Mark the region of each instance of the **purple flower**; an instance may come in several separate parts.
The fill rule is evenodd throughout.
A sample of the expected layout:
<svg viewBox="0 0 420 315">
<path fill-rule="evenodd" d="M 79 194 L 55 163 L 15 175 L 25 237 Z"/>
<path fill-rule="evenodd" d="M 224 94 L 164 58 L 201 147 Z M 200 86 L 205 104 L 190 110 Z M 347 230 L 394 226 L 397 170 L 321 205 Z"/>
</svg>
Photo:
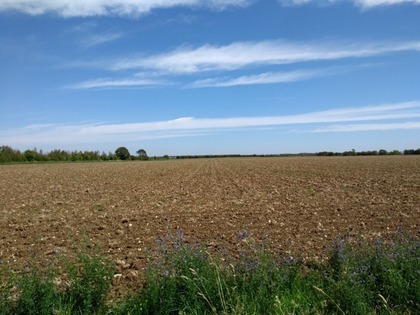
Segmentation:
<svg viewBox="0 0 420 315">
<path fill-rule="evenodd" d="M 249 231 L 245 230 L 239 234 L 238 237 L 239 240 L 243 240 L 247 238 L 249 235 Z"/>
</svg>

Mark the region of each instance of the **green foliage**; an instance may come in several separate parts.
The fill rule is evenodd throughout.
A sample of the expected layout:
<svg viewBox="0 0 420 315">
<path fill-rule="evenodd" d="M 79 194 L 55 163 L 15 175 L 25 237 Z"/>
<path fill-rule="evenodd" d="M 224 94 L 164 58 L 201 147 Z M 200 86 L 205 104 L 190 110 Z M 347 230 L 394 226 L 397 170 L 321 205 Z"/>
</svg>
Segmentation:
<svg viewBox="0 0 420 315">
<path fill-rule="evenodd" d="M 22 272 L 15 272 L 8 264 L 0 265 L 0 315 L 31 314 L 100 314 L 104 313 L 106 308 L 105 299 L 109 291 L 112 279 L 113 271 L 111 264 L 97 257 L 89 255 L 83 251 L 76 256 L 76 261 L 65 260 L 67 279 L 67 285 L 63 286 L 57 285 L 56 280 L 63 276 L 58 274 L 57 270 L 52 268 L 41 268 L 36 265 L 28 265 Z"/>
<path fill-rule="evenodd" d="M 54 287 L 51 276 L 43 274 L 36 266 L 33 269 L 24 271 L 20 273 L 16 273 L 12 270 L 5 270 L 3 269 L 0 275 L 0 314 L 50 314 L 56 301 L 58 301 L 56 290 Z"/>
<path fill-rule="evenodd" d="M 406 155 L 419 155 L 420 153 L 420 148 L 415 150 L 413 149 L 407 149 L 403 151 L 403 154 Z"/>
<path fill-rule="evenodd" d="M 126 160 L 130 158 L 130 154 L 128 149 L 125 147 L 119 147 L 115 152 L 116 157 L 122 160 Z"/>
<path fill-rule="evenodd" d="M 99 151 L 73 151 L 73 152 L 56 149 L 44 154 L 43 150 L 37 151 L 36 147 L 32 150 L 25 150 L 22 154 L 19 150 L 15 150 L 10 147 L 6 146 L 2 146 L 0 149 L 0 163 L 23 162 L 42 162 L 57 161 L 55 162 L 72 161 L 74 162 L 79 161 L 101 161 L 116 160 L 115 155 L 112 153 L 107 154 L 105 153 L 100 154 Z"/>
<path fill-rule="evenodd" d="M 36 149 L 32 150 L 28 150 L 24 151 L 24 155 L 26 160 L 30 162 L 35 161 L 41 160 L 40 159 L 40 157 Z"/>
<path fill-rule="evenodd" d="M 85 250 L 81 250 L 74 260 L 66 262 L 64 285 L 57 285 L 56 278 L 61 276 L 53 269 L 43 269 L 35 265 L 28 265 L 22 272 L 16 272 L 8 264 L 0 262 L 0 314 L 207 314 L 417 314 L 420 307 L 420 241 L 401 234 L 392 241 L 371 243 L 363 246 L 353 244 L 344 239 L 337 240 L 330 248 L 324 262 L 304 262 L 298 258 L 283 254 L 277 255 L 266 246 L 263 240 L 254 241 L 246 231 L 238 236 L 239 252 L 233 257 L 218 250 L 210 255 L 206 248 L 196 243 L 187 242 L 181 230 L 175 235 L 170 234 L 159 240 L 159 249 L 156 256 L 147 269 L 143 288 L 125 300 L 106 304 L 106 298 L 111 284 L 113 269 L 110 263 L 94 255 L 87 254 Z"/>
<path fill-rule="evenodd" d="M 378 241 L 372 245 L 354 248 L 344 241 L 340 241 L 332 248 L 328 262 L 323 269 L 323 276 L 321 284 L 335 304 L 330 303 L 330 310 L 335 309 L 337 303 L 345 313 L 366 314 L 378 310 L 387 313 L 400 312 L 409 314 L 420 308 L 420 280 L 418 276 L 420 265 L 420 243 L 401 233 L 393 242 L 385 243 Z"/>
<path fill-rule="evenodd" d="M 2 163 L 17 162 L 21 162 L 25 161 L 25 158 L 23 154 L 18 150 L 16 150 L 8 146 L 1 146 L 0 149 L 0 162 Z"/>
<path fill-rule="evenodd" d="M 0 163 L 25 162 L 59 162 L 70 161 L 74 162 L 85 161 L 100 161 L 127 160 L 150 160 L 144 148 L 137 151 L 138 157 L 131 156 L 128 150 L 124 147 L 118 148 L 115 153 L 110 152 L 108 153 L 96 151 L 67 151 L 56 149 L 45 154 L 41 149 L 39 152 L 36 148 L 32 150 L 25 150 L 23 153 L 8 146 L 0 146 Z M 227 155 L 198 155 L 176 156 L 176 159 L 199 158 L 243 157 L 275 157 L 298 156 L 359 156 L 382 155 L 411 155 L 420 155 L 420 149 L 407 149 L 402 152 L 395 150 L 389 152 L 383 149 L 378 151 L 355 151 L 353 148 L 351 151 L 337 152 L 328 152 L 326 151 L 315 153 L 282 154 L 248 155 L 231 154 Z M 162 157 L 152 157 L 151 160 L 165 160 L 170 158 L 167 154 Z"/>
<path fill-rule="evenodd" d="M 65 289 L 63 296 L 64 303 L 67 305 L 71 305 L 72 312 L 85 314 L 89 313 L 93 310 L 98 311 L 103 311 L 105 308 L 105 299 L 109 291 L 113 275 L 113 269 L 110 264 L 97 257 L 82 252 L 79 256 L 77 264 L 66 261 L 66 267 L 69 277 L 69 281 L 70 285 Z"/>
<path fill-rule="evenodd" d="M 378 243 L 364 247 L 352 246 L 344 240 L 337 241 L 329 252 L 329 258 L 323 263 L 305 263 L 294 257 L 287 255 L 276 256 L 262 245 L 257 245 L 246 232 L 240 235 L 240 250 L 238 258 L 226 257 L 220 254 L 212 257 L 200 245 L 191 245 L 184 240 L 181 232 L 174 237 L 170 235 L 160 241 L 160 248 L 157 262 L 150 266 L 147 273 L 145 288 L 140 292 L 114 309 L 115 313 L 124 314 L 312 314 L 415 314 L 420 306 L 419 259 L 420 261 L 419 241 L 404 236 L 387 244 Z"/>
<path fill-rule="evenodd" d="M 145 150 L 143 149 L 141 149 L 135 152 L 139 155 L 139 159 L 142 160 L 149 160 L 149 158 Z"/>
</svg>

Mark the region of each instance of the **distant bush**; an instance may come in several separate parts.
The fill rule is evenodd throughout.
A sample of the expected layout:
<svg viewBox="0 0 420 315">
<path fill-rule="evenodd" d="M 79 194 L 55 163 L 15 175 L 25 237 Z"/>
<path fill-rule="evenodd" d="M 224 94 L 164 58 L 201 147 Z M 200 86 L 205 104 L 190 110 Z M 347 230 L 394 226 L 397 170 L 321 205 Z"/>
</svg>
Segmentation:
<svg viewBox="0 0 420 315">
<path fill-rule="evenodd" d="M 18 150 L 16 150 L 8 146 L 1 146 L 0 149 L 0 162 L 4 163 L 13 162 L 21 162 L 25 161 L 25 158 L 23 154 Z"/>
<path fill-rule="evenodd" d="M 420 155 L 420 148 L 415 150 L 414 149 L 408 150 L 404 150 L 403 154 L 406 155 Z"/>
</svg>

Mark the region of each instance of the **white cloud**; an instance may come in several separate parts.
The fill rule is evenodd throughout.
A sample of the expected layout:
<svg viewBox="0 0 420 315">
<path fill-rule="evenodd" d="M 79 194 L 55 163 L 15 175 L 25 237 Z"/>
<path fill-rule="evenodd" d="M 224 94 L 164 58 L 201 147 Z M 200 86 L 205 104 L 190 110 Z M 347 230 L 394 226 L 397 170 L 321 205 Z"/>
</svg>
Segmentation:
<svg viewBox="0 0 420 315">
<path fill-rule="evenodd" d="M 149 56 L 141 56 L 109 62 L 108 67 L 113 70 L 142 69 L 155 70 L 169 73 L 182 74 L 219 70 L 235 70 L 246 67 L 252 66 L 288 64 L 300 62 L 330 60 L 334 60 L 346 58 L 359 58 L 403 51 L 420 51 L 420 41 L 402 42 L 309 42 L 305 43 L 281 41 L 263 41 L 259 42 L 236 42 L 223 46 L 206 45 L 196 48 L 180 48 L 168 53 Z"/>
<path fill-rule="evenodd" d="M 319 4 L 324 5 L 332 4 L 342 2 L 351 2 L 355 5 L 364 9 L 369 9 L 381 6 L 388 6 L 400 4 L 420 4 L 420 0 L 280 0 L 278 1 L 284 5 L 292 5 L 296 6 L 311 3 Z"/>
<path fill-rule="evenodd" d="M 168 130 L 195 130 L 229 128 L 234 128 L 255 127 L 281 125 L 339 122 L 396 119 L 420 117 L 420 102 L 406 102 L 408 103 L 389 104 L 357 108 L 334 109 L 325 111 L 294 115 L 279 116 L 257 117 L 239 117 L 212 119 L 184 117 L 173 120 L 156 122 L 142 123 L 112 124 L 89 126 L 85 126 L 79 130 L 80 134 L 105 134 L 145 132 Z"/>
<path fill-rule="evenodd" d="M 199 80 L 192 83 L 191 87 L 195 88 L 210 87 L 225 87 L 247 85 L 271 84 L 278 83 L 283 83 L 299 81 L 319 76 L 322 74 L 316 71 L 304 71 L 296 70 L 298 71 L 282 72 L 270 72 L 259 74 L 254 75 L 242 76 L 233 79 L 213 78 L 203 80 Z"/>
<path fill-rule="evenodd" d="M 64 17 L 74 17 L 105 16 L 109 15 L 118 16 L 138 16 L 149 12 L 155 9 L 164 8 L 169 8 L 178 6 L 195 7 L 206 7 L 216 9 L 223 9 L 230 6 L 247 6 L 252 0 L 0 0 L 0 11 L 14 10 L 26 13 L 32 15 L 39 15 L 49 13 L 55 13 Z"/>
<path fill-rule="evenodd" d="M 122 37 L 122 33 L 107 33 L 103 34 L 99 34 L 93 35 L 81 41 L 82 46 L 86 48 L 88 48 L 116 40 Z"/>
<path fill-rule="evenodd" d="M 195 81 L 189 86 L 193 88 L 214 87 L 226 87 L 248 85 L 274 84 L 279 83 L 287 83 L 311 79 L 317 77 L 325 76 L 344 71 L 344 69 L 340 69 L 326 68 L 327 69 L 303 70 L 299 70 L 284 72 L 268 72 L 254 75 L 242 76 L 235 78 L 213 78 Z"/>
<path fill-rule="evenodd" d="M 146 79 L 138 78 L 133 78 L 113 79 L 107 78 L 103 78 L 81 82 L 79 83 L 67 85 L 62 88 L 69 89 L 79 89 L 83 90 L 92 89 L 101 89 L 114 88 L 131 87 L 154 86 L 163 85 L 168 83 L 161 80 Z"/>
<path fill-rule="evenodd" d="M 293 115 L 257 117 L 205 118 L 184 117 L 172 120 L 148 122 L 113 124 L 100 123 L 92 124 L 44 125 L 33 125 L 18 129 L 2 131 L 0 135 L 0 143 L 13 145 L 28 146 L 26 147 L 45 145 L 52 146 L 57 145 L 61 147 L 65 145 L 85 143 L 107 143 L 121 139 L 128 141 L 195 136 L 227 130 L 256 127 L 261 128 L 285 125 L 327 124 L 343 122 L 379 121 L 400 119 L 408 119 L 412 120 L 420 117 L 420 101 L 370 106 L 354 108 L 343 108 Z M 375 130 L 413 129 L 418 127 L 420 122 L 411 122 L 379 124 L 373 123 L 366 125 L 337 126 L 321 127 L 314 132 L 321 132 L 354 131 L 358 128 L 366 130 Z M 379 129 L 380 124 L 383 129 Z"/>
<path fill-rule="evenodd" d="M 50 13 L 54 13 L 64 17 L 114 16 L 138 16 L 149 12 L 155 9 L 166 8 L 170 8 L 178 6 L 191 7 L 203 7 L 218 10 L 222 10 L 228 7 L 245 7 L 257 0 L 0 0 L 0 11 L 13 10 L 32 15 L 40 15 Z M 379 6 L 387 6 L 405 3 L 414 4 L 419 4 L 420 0 L 279 0 L 279 2 L 285 5 L 301 5 L 309 3 L 328 4 L 339 2 L 352 2 L 357 6 L 367 9 Z"/>
<path fill-rule="evenodd" d="M 303 5 L 312 2 L 314 2 L 314 0 L 278 0 L 280 3 L 286 6 L 294 6 Z"/>
<path fill-rule="evenodd" d="M 331 132 L 350 132 L 373 131 L 380 131 L 403 130 L 409 130 L 420 129 L 420 122 L 404 122 L 400 123 L 390 123 L 368 124 L 363 124 L 341 125 L 335 125 L 318 128 L 310 132 L 318 133 Z"/>
<path fill-rule="evenodd" d="M 355 4 L 365 9 L 367 9 L 379 6 L 387 6 L 399 4 L 420 4 L 420 0 L 354 0 Z"/>
</svg>

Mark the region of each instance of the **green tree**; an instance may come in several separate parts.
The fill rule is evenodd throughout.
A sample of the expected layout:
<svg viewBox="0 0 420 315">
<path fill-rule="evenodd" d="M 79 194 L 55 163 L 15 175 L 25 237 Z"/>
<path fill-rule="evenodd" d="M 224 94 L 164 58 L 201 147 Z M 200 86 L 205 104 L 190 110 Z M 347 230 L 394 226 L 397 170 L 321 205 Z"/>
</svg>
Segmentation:
<svg viewBox="0 0 420 315">
<path fill-rule="evenodd" d="M 115 154 L 118 158 L 122 160 L 126 160 L 130 158 L 130 154 L 128 149 L 125 147 L 119 147 L 115 152 Z"/>
<path fill-rule="evenodd" d="M 23 154 L 24 154 L 26 160 L 30 162 L 37 161 L 41 161 L 40 155 L 35 148 L 34 150 L 25 150 Z"/>
<path fill-rule="evenodd" d="M 145 150 L 144 149 L 140 149 L 137 151 L 135 152 L 139 155 L 139 159 L 142 160 L 147 160 L 149 159 L 147 154 Z"/>
<path fill-rule="evenodd" d="M 100 157 L 101 160 L 104 161 L 109 161 L 110 159 L 109 155 L 108 155 L 104 152 L 103 151 Z"/>
<path fill-rule="evenodd" d="M 24 161 L 26 160 L 24 155 L 18 150 L 16 150 L 14 149 L 9 146 L 1 146 L 0 149 L 0 162 L 19 162 Z"/>
</svg>

